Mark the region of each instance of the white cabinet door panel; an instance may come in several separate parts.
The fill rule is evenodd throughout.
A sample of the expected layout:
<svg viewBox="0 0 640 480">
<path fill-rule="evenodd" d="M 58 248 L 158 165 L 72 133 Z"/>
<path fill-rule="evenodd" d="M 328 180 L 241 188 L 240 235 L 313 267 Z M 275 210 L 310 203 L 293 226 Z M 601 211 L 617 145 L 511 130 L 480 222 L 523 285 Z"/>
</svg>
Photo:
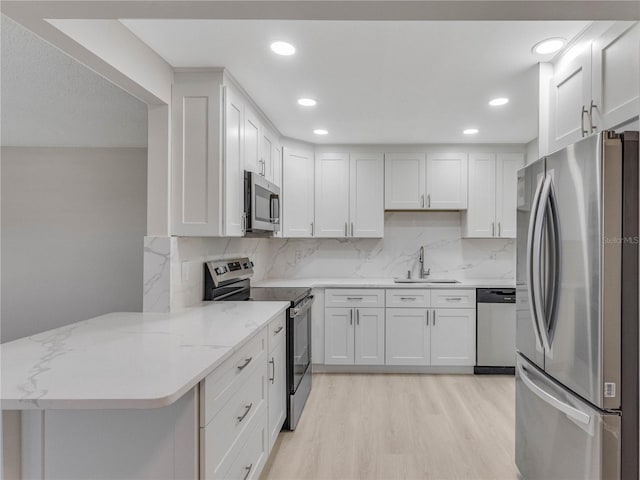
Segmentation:
<svg viewBox="0 0 640 480">
<path fill-rule="evenodd" d="M 428 153 L 426 163 L 426 192 L 427 196 L 426 203 L 426 208 L 439 210 L 448 209 L 467 209 L 467 170 L 468 166 L 467 153 Z"/>
<path fill-rule="evenodd" d="M 274 176 L 273 167 L 273 152 L 275 141 L 275 135 L 271 131 L 264 127 L 262 127 L 261 140 L 261 153 L 260 164 L 259 166 L 261 170 L 259 173 L 272 183 Z"/>
<path fill-rule="evenodd" d="M 354 313 L 352 308 L 327 308 L 325 311 L 325 364 L 342 365 L 354 365 Z"/>
<path fill-rule="evenodd" d="M 632 22 L 617 22 L 594 42 L 593 55 L 593 88 L 592 95 L 595 105 L 594 122 L 599 130 L 614 128 L 632 118 L 637 116 L 640 112 L 640 24 Z"/>
<path fill-rule="evenodd" d="M 384 178 L 385 186 L 385 209 L 390 210 L 419 210 L 424 208 L 425 176 L 425 155 L 421 153 L 395 154 L 385 154 L 385 174 Z"/>
<path fill-rule="evenodd" d="M 349 155 L 344 153 L 322 154 L 316 158 L 315 172 L 315 236 L 322 237 L 345 237 L 350 235 L 349 216 Z"/>
<path fill-rule="evenodd" d="M 583 127 L 589 134 L 589 119 L 587 114 L 582 112 L 589 109 L 591 98 L 591 44 L 589 44 L 572 59 L 562 61 L 558 64 L 551 80 L 550 93 L 551 102 L 549 123 L 550 127 L 550 152 L 556 151 L 577 141 L 583 137 Z"/>
<path fill-rule="evenodd" d="M 312 151 L 295 151 L 284 148 L 283 169 L 281 217 L 283 237 L 311 237 L 313 232 L 314 212 L 314 157 Z"/>
<path fill-rule="evenodd" d="M 261 148 L 260 150 L 261 143 L 260 122 L 256 114 L 249 107 L 245 106 L 244 129 L 244 168 L 249 171 L 261 173 Z"/>
<path fill-rule="evenodd" d="M 496 237 L 511 238 L 516 238 L 517 181 L 517 171 L 524 166 L 524 155 L 519 154 L 498 154 L 496 165 L 496 233 Z"/>
<path fill-rule="evenodd" d="M 244 188 L 243 177 L 242 147 L 243 141 L 242 133 L 243 121 L 243 105 L 241 97 L 236 94 L 229 87 L 224 87 L 225 114 L 224 119 L 224 185 L 224 215 L 223 220 L 225 236 L 242 236 L 244 232 L 242 230 L 243 200 L 243 192 Z"/>
<path fill-rule="evenodd" d="M 354 363 L 357 365 L 383 365 L 385 362 L 385 308 L 355 308 L 355 352 Z"/>
<path fill-rule="evenodd" d="M 468 204 L 465 218 L 466 222 L 466 237 L 485 238 L 492 238 L 495 234 L 496 174 L 496 155 L 491 153 L 476 154 L 469 154 L 469 165 Z"/>
<path fill-rule="evenodd" d="M 430 365 L 430 355 L 429 351 L 430 341 L 429 313 L 428 309 L 410 308 L 390 308 L 386 310 L 385 361 L 386 365 Z"/>
<path fill-rule="evenodd" d="M 475 309 L 435 309 L 431 329 L 431 338 L 430 351 L 431 365 L 462 366 L 473 366 L 475 362 Z"/>
<path fill-rule="evenodd" d="M 384 233 L 384 160 L 382 154 L 358 154 L 350 154 L 350 236 L 357 237 L 383 237 Z"/>
</svg>

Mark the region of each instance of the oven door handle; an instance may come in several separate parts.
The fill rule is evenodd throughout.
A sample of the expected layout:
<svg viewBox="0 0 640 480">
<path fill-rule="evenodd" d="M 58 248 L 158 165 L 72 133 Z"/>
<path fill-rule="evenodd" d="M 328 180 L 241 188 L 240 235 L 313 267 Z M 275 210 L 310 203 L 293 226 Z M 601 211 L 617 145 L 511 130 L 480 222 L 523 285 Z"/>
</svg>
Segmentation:
<svg viewBox="0 0 640 480">
<path fill-rule="evenodd" d="M 290 318 L 294 318 L 299 316 L 303 314 L 310 309 L 313 303 L 314 299 L 314 295 L 309 295 L 299 305 L 295 307 L 290 309 Z"/>
</svg>

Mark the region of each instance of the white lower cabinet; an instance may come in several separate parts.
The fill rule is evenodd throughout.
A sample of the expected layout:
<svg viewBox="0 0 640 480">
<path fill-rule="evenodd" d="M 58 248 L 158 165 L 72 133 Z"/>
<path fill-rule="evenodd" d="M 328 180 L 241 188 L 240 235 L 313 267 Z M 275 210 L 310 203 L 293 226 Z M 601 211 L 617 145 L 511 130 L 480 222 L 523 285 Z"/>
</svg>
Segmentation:
<svg viewBox="0 0 640 480">
<path fill-rule="evenodd" d="M 385 364 L 390 365 L 430 365 L 430 344 L 429 311 L 424 308 L 386 308 L 386 347 Z"/>
<path fill-rule="evenodd" d="M 200 479 L 258 479 L 266 462 L 271 448 L 283 424 L 286 414 L 285 319 L 284 315 L 274 320 L 255 337 L 201 382 L 200 391 Z"/>
<path fill-rule="evenodd" d="M 326 308 L 325 313 L 325 364 L 336 365 L 384 365 L 385 315 L 384 308 Z"/>
<path fill-rule="evenodd" d="M 387 289 L 386 328 L 385 342 L 386 348 L 385 361 L 387 365 L 432 366 L 473 366 L 475 362 L 475 290 L 471 289 Z"/>
<path fill-rule="evenodd" d="M 431 344 L 430 353 L 431 365 L 456 366 L 471 366 L 475 365 L 476 314 L 475 309 L 443 309 L 432 309 L 431 322 Z"/>
</svg>

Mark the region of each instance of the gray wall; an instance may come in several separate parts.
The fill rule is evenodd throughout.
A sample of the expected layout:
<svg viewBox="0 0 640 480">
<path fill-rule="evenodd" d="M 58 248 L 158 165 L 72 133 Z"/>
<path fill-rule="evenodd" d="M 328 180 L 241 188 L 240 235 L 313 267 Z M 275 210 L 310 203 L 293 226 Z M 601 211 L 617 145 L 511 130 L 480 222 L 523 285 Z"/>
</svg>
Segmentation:
<svg viewBox="0 0 640 480">
<path fill-rule="evenodd" d="M 0 340 L 4 342 L 113 311 L 142 311 L 143 243 L 146 227 L 146 148 L 44 148 L 2 147 L 1 204 L 1 320 Z"/>
</svg>

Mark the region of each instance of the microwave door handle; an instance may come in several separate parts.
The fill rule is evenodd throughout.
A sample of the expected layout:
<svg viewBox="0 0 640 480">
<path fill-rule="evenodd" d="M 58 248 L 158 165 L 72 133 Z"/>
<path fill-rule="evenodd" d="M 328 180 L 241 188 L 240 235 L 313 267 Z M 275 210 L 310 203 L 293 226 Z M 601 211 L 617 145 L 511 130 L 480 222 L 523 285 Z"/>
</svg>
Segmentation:
<svg viewBox="0 0 640 480">
<path fill-rule="evenodd" d="M 279 223 L 279 196 L 276 194 L 271 194 L 270 197 L 270 216 L 272 223 Z"/>
</svg>

